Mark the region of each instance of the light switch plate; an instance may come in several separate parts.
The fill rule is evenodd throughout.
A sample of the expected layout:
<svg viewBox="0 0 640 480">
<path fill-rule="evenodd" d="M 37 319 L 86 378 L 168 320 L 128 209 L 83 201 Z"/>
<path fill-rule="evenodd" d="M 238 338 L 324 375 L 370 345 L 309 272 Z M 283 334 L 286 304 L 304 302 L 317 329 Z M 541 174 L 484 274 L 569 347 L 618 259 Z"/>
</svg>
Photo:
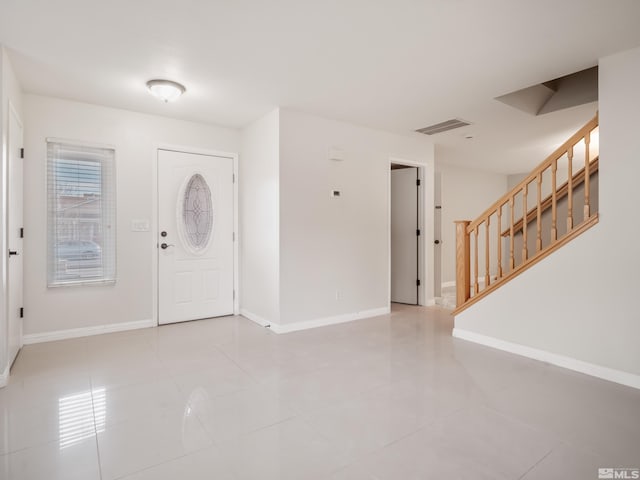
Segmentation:
<svg viewBox="0 0 640 480">
<path fill-rule="evenodd" d="M 131 231 L 136 232 L 145 232 L 149 231 L 149 220 L 143 219 L 133 219 L 135 220 L 131 220 Z"/>
</svg>

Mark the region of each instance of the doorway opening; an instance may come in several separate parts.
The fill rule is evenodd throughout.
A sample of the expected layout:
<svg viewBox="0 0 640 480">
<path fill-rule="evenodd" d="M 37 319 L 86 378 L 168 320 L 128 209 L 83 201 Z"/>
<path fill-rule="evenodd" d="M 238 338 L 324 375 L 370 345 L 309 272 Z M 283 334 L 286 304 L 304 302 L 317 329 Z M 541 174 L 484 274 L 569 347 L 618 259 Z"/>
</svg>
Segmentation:
<svg viewBox="0 0 640 480">
<path fill-rule="evenodd" d="M 422 167 L 408 165 L 392 162 L 390 168 L 390 302 L 411 305 L 421 305 L 423 301 L 423 273 L 422 269 L 424 253 L 422 237 L 424 233 L 423 219 L 422 182 L 423 176 Z"/>
</svg>

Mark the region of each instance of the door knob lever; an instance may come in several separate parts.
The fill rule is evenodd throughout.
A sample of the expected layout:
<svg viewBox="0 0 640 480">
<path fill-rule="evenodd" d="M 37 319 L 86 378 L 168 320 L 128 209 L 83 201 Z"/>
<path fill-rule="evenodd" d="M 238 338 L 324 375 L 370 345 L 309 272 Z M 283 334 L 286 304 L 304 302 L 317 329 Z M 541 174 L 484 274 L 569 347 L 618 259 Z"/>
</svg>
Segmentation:
<svg viewBox="0 0 640 480">
<path fill-rule="evenodd" d="M 162 243 L 160 246 L 163 250 L 169 248 L 167 247 L 171 247 L 176 246 L 172 244 Z"/>
<path fill-rule="evenodd" d="M 16 251 L 9 250 L 9 256 L 16 256 L 20 254 Z"/>
</svg>

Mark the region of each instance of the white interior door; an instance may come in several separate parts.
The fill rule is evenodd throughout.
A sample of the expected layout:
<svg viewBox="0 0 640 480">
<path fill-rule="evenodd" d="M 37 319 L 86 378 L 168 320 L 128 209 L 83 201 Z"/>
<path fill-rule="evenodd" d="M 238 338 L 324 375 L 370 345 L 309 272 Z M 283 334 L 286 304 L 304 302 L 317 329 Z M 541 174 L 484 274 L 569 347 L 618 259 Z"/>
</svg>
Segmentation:
<svg viewBox="0 0 640 480">
<path fill-rule="evenodd" d="M 21 153 L 23 145 L 23 126 L 11 107 L 9 112 L 8 173 L 8 229 L 7 233 L 8 247 L 8 279 L 7 283 L 8 295 L 7 309 L 8 329 L 8 365 L 12 364 L 22 345 L 22 322 L 23 292 L 23 194 L 23 161 Z"/>
<path fill-rule="evenodd" d="M 391 170 L 391 301 L 401 303 L 418 305 L 418 238 L 417 234 L 418 226 L 418 189 L 417 185 L 418 171 L 416 167 Z"/>
<path fill-rule="evenodd" d="M 159 150 L 158 155 L 158 276 L 159 299 L 158 306 L 159 323 L 163 324 L 234 314 L 234 230 L 233 159 L 223 157 Z"/>
</svg>

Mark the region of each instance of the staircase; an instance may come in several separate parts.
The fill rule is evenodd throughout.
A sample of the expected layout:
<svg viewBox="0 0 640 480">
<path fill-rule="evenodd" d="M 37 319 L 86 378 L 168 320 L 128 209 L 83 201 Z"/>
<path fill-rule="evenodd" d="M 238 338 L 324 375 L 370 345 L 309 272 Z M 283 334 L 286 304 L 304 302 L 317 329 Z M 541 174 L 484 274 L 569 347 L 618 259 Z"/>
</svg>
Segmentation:
<svg viewBox="0 0 640 480">
<path fill-rule="evenodd" d="M 452 314 L 458 314 L 576 237 L 598 222 L 598 172 L 599 152 L 598 117 L 597 115 L 564 143 L 517 185 L 473 221 L 468 220 L 456 221 L 456 307 Z"/>
<path fill-rule="evenodd" d="M 440 297 L 436 297 L 435 301 L 436 305 L 449 310 L 454 310 L 456 307 L 456 289 L 455 285 L 451 286 L 441 286 L 441 293 Z"/>
</svg>

